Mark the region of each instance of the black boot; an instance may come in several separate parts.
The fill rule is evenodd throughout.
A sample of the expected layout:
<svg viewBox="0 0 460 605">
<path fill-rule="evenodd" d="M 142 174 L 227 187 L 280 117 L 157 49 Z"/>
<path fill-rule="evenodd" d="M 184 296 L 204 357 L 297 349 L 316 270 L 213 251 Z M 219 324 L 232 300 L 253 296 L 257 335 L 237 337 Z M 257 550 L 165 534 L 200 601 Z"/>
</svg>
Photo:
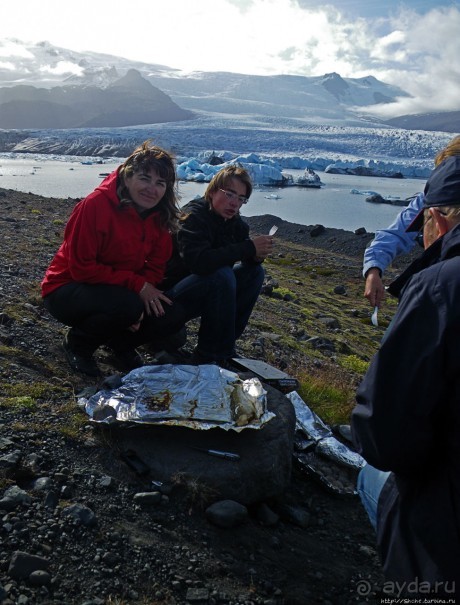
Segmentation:
<svg viewBox="0 0 460 605">
<path fill-rule="evenodd" d="M 114 364 L 118 370 L 125 372 L 128 372 L 132 370 L 143 366 L 144 362 L 140 354 L 133 348 L 120 351 L 113 350 L 114 356 L 115 357 Z"/>
<path fill-rule="evenodd" d="M 149 343 L 145 345 L 148 350 L 153 353 L 164 351 L 173 355 L 185 345 L 187 341 L 187 333 L 186 328 L 184 325 L 179 331 L 169 335 L 156 338 Z"/>
<path fill-rule="evenodd" d="M 93 354 L 97 347 L 95 343 L 91 341 L 91 337 L 80 330 L 76 328 L 70 328 L 64 338 L 62 344 L 68 362 L 70 366 L 74 371 L 81 372 L 90 376 L 98 377 L 101 373 L 93 357 Z"/>
<path fill-rule="evenodd" d="M 118 371 L 128 372 L 136 368 L 144 366 L 144 362 L 141 356 L 137 351 L 135 347 L 138 345 L 137 333 L 133 333 L 127 330 L 123 330 L 125 331 L 119 332 L 105 343 L 105 346 L 113 352 L 113 359 L 110 361 Z"/>
</svg>

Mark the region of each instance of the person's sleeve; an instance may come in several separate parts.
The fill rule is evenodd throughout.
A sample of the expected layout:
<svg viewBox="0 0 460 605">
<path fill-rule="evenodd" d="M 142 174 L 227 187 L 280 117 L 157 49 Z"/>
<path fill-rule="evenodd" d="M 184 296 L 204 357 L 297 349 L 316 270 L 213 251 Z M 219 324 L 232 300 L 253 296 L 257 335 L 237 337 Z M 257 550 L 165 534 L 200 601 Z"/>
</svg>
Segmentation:
<svg viewBox="0 0 460 605">
<path fill-rule="evenodd" d="M 356 394 L 356 406 L 352 413 L 351 422 L 354 440 L 359 452 L 367 462 L 379 469 L 404 474 L 410 474 L 423 469 L 423 465 L 436 455 L 435 446 L 435 433 L 439 416 L 445 401 L 445 384 L 446 362 L 445 339 L 446 297 L 435 293 L 417 275 L 410 282 L 391 325 Z"/>
<path fill-rule="evenodd" d="M 109 235 L 106 229 L 98 218 L 98 209 L 96 203 L 91 203 L 92 198 L 86 198 L 75 210 L 66 228 L 65 238 L 66 254 L 69 264 L 69 270 L 73 281 L 91 284 L 101 283 L 122 286 L 137 292 L 141 291 L 146 279 L 130 270 L 116 269 L 99 261 L 99 248 L 103 240 Z"/>
<path fill-rule="evenodd" d="M 180 256 L 189 271 L 198 275 L 207 275 L 224 266 L 230 266 L 239 261 L 247 261 L 254 257 L 256 252 L 254 244 L 249 238 L 247 230 L 247 237 L 243 239 L 244 235 L 241 230 L 242 241 L 228 244 L 217 248 L 213 247 L 214 234 L 213 225 L 194 215 L 189 215 L 182 225 L 177 238 Z"/>
<path fill-rule="evenodd" d="M 406 229 L 414 219 L 422 207 L 424 198 L 423 193 L 419 193 L 398 215 L 395 220 L 388 228 L 377 231 L 375 237 L 366 249 L 364 253 L 363 268 L 363 276 L 366 277 L 367 272 L 372 268 L 378 268 L 382 274 L 391 263 L 398 255 L 409 252 L 415 244 L 417 233 L 407 233 Z"/>
</svg>

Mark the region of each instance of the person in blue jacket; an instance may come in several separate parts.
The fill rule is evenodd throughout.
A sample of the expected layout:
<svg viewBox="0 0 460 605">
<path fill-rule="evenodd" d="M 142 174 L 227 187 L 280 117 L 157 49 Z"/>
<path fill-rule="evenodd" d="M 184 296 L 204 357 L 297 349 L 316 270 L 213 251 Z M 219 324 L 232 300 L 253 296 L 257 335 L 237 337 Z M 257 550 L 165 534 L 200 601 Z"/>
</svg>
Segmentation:
<svg viewBox="0 0 460 605">
<path fill-rule="evenodd" d="M 385 229 L 377 231 L 375 237 L 365 251 L 363 266 L 363 276 L 365 280 L 364 296 L 368 299 L 372 307 L 380 307 L 385 295 L 385 289 L 382 279 L 384 273 L 387 268 L 397 256 L 411 251 L 417 242 L 417 233 L 407 232 L 406 230 L 423 206 L 424 198 L 423 193 L 418 193 L 411 199 L 409 204 L 400 212 L 393 223 Z M 456 155 L 460 155 L 460 136 L 455 136 L 445 148 L 435 156 L 435 166 L 439 165 L 445 158 Z"/>
<path fill-rule="evenodd" d="M 423 205 L 424 198 L 423 193 L 418 193 L 398 215 L 393 223 L 385 229 L 377 231 L 375 236 L 371 243 L 366 249 L 364 254 L 363 275 L 366 281 L 364 294 L 372 307 L 380 307 L 385 295 L 385 289 L 382 278 L 385 270 L 397 256 L 411 251 L 416 243 L 417 233 L 407 233 L 406 229 L 418 214 Z"/>
<path fill-rule="evenodd" d="M 424 252 L 398 279 L 394 293 L 400 297 L 397 312 L 356 394 L 356 405 L 351 418 L 352 433 L 357 450 L 367 462 L 358 476 L 358 491 L 369 517 L 377 532 L 377 542 L 386 578 L 402 587 L 405 596 L 417 596 L 422 588 L 437 595 L 455 595 L 460 588 L 460 230 L 460 157 L 447 157 L 432 173 L 425 186 L 423 207 L 409 228 L 412 232 L 423 229 Z"/>
</svg>

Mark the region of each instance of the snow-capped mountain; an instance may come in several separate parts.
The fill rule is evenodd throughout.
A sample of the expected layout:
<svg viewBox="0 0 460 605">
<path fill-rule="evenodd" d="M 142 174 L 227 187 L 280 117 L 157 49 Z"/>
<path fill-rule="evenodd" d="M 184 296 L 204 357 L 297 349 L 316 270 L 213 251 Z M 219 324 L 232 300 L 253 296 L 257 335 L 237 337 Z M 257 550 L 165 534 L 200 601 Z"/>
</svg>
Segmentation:
<svg viewBox="0 0 460 605">
<path fill-rule="evenodd" d="M 291 76 L 247 76 L 242 74 L 197 72 L 186 74 L 167 66 L 148 64 L 91 52 L 78 53 L 44 43 L 33 45 L 2 40 L 0 46 L 0 119 L 5 108 L 1 104 L 15 88 L 27 89 L 31 95 L 40 94 L 44 99 L 91 95 L 93 100 L 112 94 L 118 99 L 120 91 L 128 105 L 124 106 L 126 123 L 145 125 L 117 127 L 123 122 L 95 122 L 92 116 L 87 116 L 86 127 L 68 128 L 54 126 L 0 130 L 0 152 L 105 157 L 126 157 L 142 141 L 149 139 L 181 156 L 193 157 L 199 154 L 203 162 L 215 152 L 222 156 L 256 153 L 265 158 L 285 158 L 285 167 L 304 168 L 306 158 L 313 168 L 321 170 L 329 164 L 365 165 L 371 159 L 383 169 L 402 172 L 406 176 L 424 177 L 431 168 L 435 154 L 447 144 L 452 135 L 442 131 L 412 130 L 397 128 L 360 115 L 362 107 L 388 102 L 406 93 L 371 77 L 356 79 L 343 78 L 334 73 L 314 78 Z M 175 107 L 176 115 L 162 121 L 151 115 L 133 121 L 133 108 L 143 106 L 132 101 L 135 89 L 140 99 L 146 94 L 148 110 L 152 95 L 166 97 Z M 114 117 L 112 101 L 108 101 L 96 118 L 107 117 L 102 110 Z M 56 117 L 64 111 L 56 105 Z M 194 115 L 184 120 L 188 111 Z"/>
<path fill-rule="evenodd" d="M 343 78 L 336 72 L 317 77 L 285 76 L 257 76 L 223 72 L 201 72 L 183 73 L 167 66 L 143 63 L 112 56 L 89 52 L 80 53 L 57 47 L 45 42 L 34 44 L 25 44 L 17 40 L 0 41 L 1 54 L 3 59 L 0 63 L 0 87 L 14 87 L 20 84 L 50 89 L 57 86 L 110 87 L 131 69 L 138 71 L 144 79 L 167 95 L 182 109 L 217 114 L 241 114 L 293 118 L 300 119 L 307 123 L 339 124 L 351 126 L 370 126 L 382 123 L 360 114 L 360 109 L 367 106 L 394 101 L 395 97 L 408 96 L 403 90 L 379 81 L 371 76 L 357 79 Z"/>
<path fill-rule="evenodd" d="M 179 107 L 170 97 L 141 77 L 136 70 L 131 69 L 122 77 L 105 87 L 68 85 L 56 86 L 48 89 L 25 85 L 0 88 L 0 128 L 9 129 L 40 128 L 77 128 L 100 127 L 121 127 L 134 125 L 177 121 L 192 118 L 192 113 Z"/>
<path fill-rule="evenodd" d="M 182 107 L 187 109 L 219 113 L 263 115 L 267 116 L 297 118 L 309 123 L 336 123 L 340 121 L 349 125 L 370 125 L 371 121 L 360 114 L 359 109 L 366 106 L 390 102 L 399 96 L 408 96 L 402 90 L 379 81 L 371 76 L 359 79 L 343 78 L 335 72 L 318 77 L 307 77 L 283 75 L 273 76 L 256 76 L 219 72 L 195 72 L 184 77 L 164 73 L 159 76 L 153 73 L 144 74 L 154 85 L 160 88 Z"/>
<path fill-rule="evenodd" d="M 47 88 L 63 84 L 78 83 L 103 87 L 110 84 L 123 75 L 130 69 L 141 71 L 148 68 L 159 72 L 163 70 L 174 71 L 170 68 L 160 65 L 150 65 L 114 56 L 90 52 L 80 53 L 67 49 L 55 46 L 45 41 L 34 44 L 25 42 L 15 39 L 2 39 L 0 43 L 0 87 L 27 84 Z M 72 82 L 74 75 L 76 79 Z"/>
<path fill-rule="evenodd" d="M 387 120 L 387 124 L 394 127 L 415 130 L 443 131 L 444 132 L 456 133 L 460 132 L 460 111 L 450 111 L 448 112 L 436 112 L 425 114 L 406 115 Z"/>
</svg>

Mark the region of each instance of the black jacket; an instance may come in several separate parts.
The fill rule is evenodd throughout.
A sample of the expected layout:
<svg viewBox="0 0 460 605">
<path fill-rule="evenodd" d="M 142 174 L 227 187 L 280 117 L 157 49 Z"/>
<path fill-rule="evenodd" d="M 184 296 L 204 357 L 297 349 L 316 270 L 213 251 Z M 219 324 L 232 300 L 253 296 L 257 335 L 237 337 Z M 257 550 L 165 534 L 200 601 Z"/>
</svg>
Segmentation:
<svg viewBox="0 0 460 605">
<path fill-rule="evenodd" d="M 460 226 L 456 226 L 426 251 L 416 266 L 416 273 L 403 283 L 400 303 L 392 323 L 357 392 L 357 405 L 352 414 L 352 429 L 358 450 L 368 463 L 379 469 L 393 471 L 394 475 L 386 485 L 379 500 L 377 539 L 386 577 L 394 581 L 456 582 L 460 591 Z"/>
<path fill-rule="evenodd" d="M 186 216 L 180 223 L 180 228 L 174 239 L 174 251 L 166 270 L 166 278 L 161 287 L 165 290 L 175 284 L 189 274 L 207 275 L 224 266 L 233 266 L 237 261 L 254 262 L 256 251 L 254 244 L 249 238 L 249 228 L 239 215 L 227 220 L 215 213 L 204 197 L 190 202 L 182 209 Z"/>
</svg>

